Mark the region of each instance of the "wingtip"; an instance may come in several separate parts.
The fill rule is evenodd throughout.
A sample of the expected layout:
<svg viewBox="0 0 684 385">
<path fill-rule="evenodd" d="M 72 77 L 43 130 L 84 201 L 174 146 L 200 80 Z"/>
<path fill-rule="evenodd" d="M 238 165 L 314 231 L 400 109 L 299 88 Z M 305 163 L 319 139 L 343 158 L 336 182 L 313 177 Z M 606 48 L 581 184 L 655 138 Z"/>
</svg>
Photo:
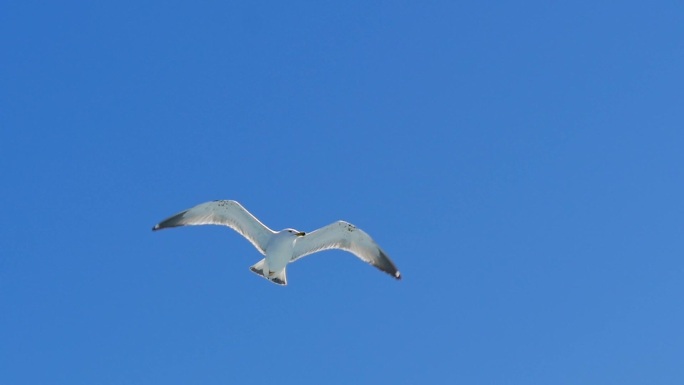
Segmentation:
<svg viewBox="0 0 684 385">
<path fill-rule="evenodd" d="M 156 231 L 160 229 L 160 227 L 158 223 L 157 225 L 155 225 L 152 229 L 152 231 Z"/>
<path fill-rule="evenodd" d="M 398 280 L 401 280 L 402 279 L 401 274 L 399 271 L 396 271 L 395 275 L 394 273 L 394 277 Z"/>
</svg>

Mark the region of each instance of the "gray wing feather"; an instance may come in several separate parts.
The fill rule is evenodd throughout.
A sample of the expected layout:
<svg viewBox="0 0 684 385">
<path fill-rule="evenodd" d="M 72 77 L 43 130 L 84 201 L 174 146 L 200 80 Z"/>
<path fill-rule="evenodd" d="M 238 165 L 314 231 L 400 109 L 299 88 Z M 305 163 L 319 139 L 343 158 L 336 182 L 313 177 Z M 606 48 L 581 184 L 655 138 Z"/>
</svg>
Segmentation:
<svg viewBox="0 0 684 385">
<path fill-rule="evenodd" d="M 180 226 L 193 225 L 224 225 L 229 227 L 236 231 L 247 239 L 264 255 L 268 241 L 274 232 L 262 223 L 242 206 L 238 202 L 230 200 L 218 200 L 201 204 L 172 216 L 164 220 L 152 228 L 156 230 Z"/>
<path fill-rule="evenodd" d="M 297 239 L 294 246 L 292 262 L 307 255 L 320 251 L 330 249 L 341 249 L 352 253 L 362 260 L 391 275 L 397 279 L 401 279 L 401 275 L 394 264 L 384 252 L 373 240 L 369 235 L 351 224 L 343 221 L 338 221 L 307 234 Z"/>
</svg>

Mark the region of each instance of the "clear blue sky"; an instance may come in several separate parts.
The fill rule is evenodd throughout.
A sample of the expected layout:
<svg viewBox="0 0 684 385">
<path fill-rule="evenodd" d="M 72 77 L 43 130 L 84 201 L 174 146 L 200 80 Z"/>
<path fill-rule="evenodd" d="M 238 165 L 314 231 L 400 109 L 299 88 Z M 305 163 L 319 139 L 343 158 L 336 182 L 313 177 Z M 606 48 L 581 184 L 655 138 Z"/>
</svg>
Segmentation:
<svg viewBox="0 0 684 385">
<path fill-rule="evenodd" d="M 0 381 L 5 384 L 502 384 L 684 384 L 684 44 L 684 7 L 680 1 L 640 2 L 258 2 L 51 2 L 4 2 L 0 14 L 0 168 L 3 217 L 0 245 Z M 209 226 L 152 232 L 150 227 L 171 214 L 212 199 L 237 199 L 270 227 L 310 231 L 341 218 L 369 232 L 394 260 L 405 278 L 398 282 L 343 252 L 329 251 L 289 266 L 287 287 L 272 285 L 247 270 L 262 257 L 249 243 L 227 228 Z"/>
</svg>

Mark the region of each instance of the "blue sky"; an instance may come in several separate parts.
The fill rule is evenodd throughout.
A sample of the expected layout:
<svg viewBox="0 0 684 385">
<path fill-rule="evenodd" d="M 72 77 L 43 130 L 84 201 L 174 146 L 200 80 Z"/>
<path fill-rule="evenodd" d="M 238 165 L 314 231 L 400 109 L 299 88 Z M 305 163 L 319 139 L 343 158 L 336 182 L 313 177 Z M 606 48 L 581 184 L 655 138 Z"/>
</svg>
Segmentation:
<svg viewBox="0 0 684 385">
<path fill-rule="evenodd" d="M 0 384 L 405 384 L 428 383 L 511 384 L 672 384 L 684 382 L 684 279 L 684 151 L 684 28 L 681 2 L 367 2 L 71 2 L 50 4 L 26 1 L 3 4 L 0 14 L 0 170 L 4 216 L 0 248 Z M 181 210 L 212 199 L 236 199 L 270 227 L 310 231 L 341 218 L 370 233 L 401 269 L 404 279 L 398 282 L 343 252 L 329 251 L 289 266 L 287 288 L 272 285 L 247 270 L 261 255 L 230 229 L 209 226 L 150 232 L 156 222 Z"/>
</svg>

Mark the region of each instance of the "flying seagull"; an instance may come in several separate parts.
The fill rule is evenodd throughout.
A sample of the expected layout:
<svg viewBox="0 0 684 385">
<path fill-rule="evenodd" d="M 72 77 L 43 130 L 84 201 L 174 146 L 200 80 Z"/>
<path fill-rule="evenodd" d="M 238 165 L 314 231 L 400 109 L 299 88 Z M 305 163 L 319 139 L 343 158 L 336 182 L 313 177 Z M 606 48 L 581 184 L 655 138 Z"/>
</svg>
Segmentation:
<svg viewBox="0 0 684 385">
<path fill-rule="evenodd" d="M 338 221 L 309 233 L 302 232 L 289 228 L 276 232 L 267 227 L 235 200 L 218 200 L 200 204 L 166 219 L 153 227 L 153 231 L 173 227 L 191 225 L 225 225 L 236 231 L 252 243 L 259 252 L 265 256 L 262 260 L 250 267 L 251 271 L 278 285 L 287 285 L 286 265 L 310 254 L 327 249 L 342 249 L 350 252 L 362 260 L 391 275 L 397 279 L 401 279 L 401 275 L 391 260 L 366 232 L 345 221 Z"/>
</svg>

